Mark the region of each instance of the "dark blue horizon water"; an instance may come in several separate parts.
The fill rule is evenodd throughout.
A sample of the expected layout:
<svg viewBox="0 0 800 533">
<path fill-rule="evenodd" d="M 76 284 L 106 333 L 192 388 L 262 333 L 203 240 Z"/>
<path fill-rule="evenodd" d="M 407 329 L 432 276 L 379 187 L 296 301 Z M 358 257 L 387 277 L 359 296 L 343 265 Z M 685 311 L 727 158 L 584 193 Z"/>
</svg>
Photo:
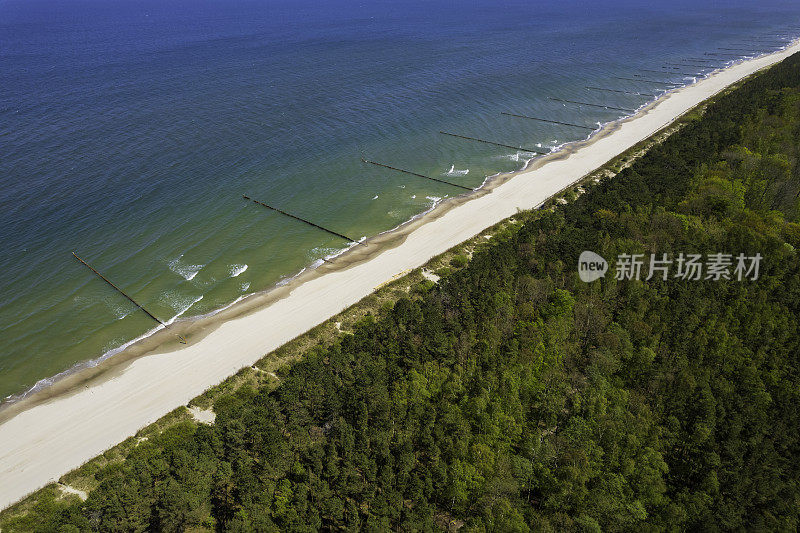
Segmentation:
<svg viewBox="0 0 800 533">
<path fill-rule="evenodd" d="M 663 84 L 617 80 L 663 67 L 664 63 L 703 55 L 720 47 L 774 50 L 800 31 L 800 3 L 786 1 L 570 2 L 483 2 L 405 1 L 372 3 L 348 1 L 0 0 L 0 329 L 0 398 L 23 392 L 43 379 L 98 357 L 151 330 L 154 323 L 71 258 L 75 250 L 165 321 L 208 313 L 251 292 L 265 289 L 349 244 L 241 200 L 246 193 L 358 238 L 389 230 L 460 189 L 363 165 L 361 155 L 476 188 L 488 175 L 520 168 L 530 154 L 441 136 L 442 130 L 546 150 L 585 137 L 588 131 L 499 115 L 507 111 L 593 125 L 620 118 L 625 112 L 555 103 L 549 95 L 634 109 L 648 100 L 634 95 L 586 90 L 587 85 L 650 93 L 663 91 Z M 692 80 L 667 70 L 659 80 L 687 83 Z M 750 38 L 772 40 L 752 45 Z"/>
</svg>

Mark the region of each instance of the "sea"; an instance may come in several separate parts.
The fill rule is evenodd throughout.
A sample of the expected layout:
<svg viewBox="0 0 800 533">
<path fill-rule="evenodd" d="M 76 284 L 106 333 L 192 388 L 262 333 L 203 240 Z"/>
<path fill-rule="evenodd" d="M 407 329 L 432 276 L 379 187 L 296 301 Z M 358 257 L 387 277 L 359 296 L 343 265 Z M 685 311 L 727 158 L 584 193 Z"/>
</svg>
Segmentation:
<svg viewBox="0 0 800 533">
<path fill-rule="evenodd" d="M 521 169 L 530 159 L 591 135 L 594 128 L 630 114 L 662 93 L 735 60 L 779 49 L 800 33 L 800 2 L 777 0 L 574 1 L 305 0 L 0 0 L 0 397 L 7 404 L 50 385 L 58 377 L 91 366 L 167 324 L 210 314 L 250 294 L 268 290 L 344 251 L 355 242 L 390 230 L 455 196 L 482 185 L 490 176 Z M 73 252 L 149 311 L 147 315 L 73 256 Z M 245 199 L 244 195 L 328 229 L 330 233 Z M 362 158 L 442 180 L 436 181 L 362 162 Z M 441 132 L 487 140 L 493 145 Z M 541 122 L 515 114 L 563 123 Z"/>
</svg>

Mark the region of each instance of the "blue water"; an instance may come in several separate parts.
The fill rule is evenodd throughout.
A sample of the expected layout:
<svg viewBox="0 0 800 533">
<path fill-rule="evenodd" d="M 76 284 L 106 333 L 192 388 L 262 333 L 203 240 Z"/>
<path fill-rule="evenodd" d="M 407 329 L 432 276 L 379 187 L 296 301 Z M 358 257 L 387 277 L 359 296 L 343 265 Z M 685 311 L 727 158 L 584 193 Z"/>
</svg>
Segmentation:
<svg viewBox="0 0 800 533">
<path fill-rule="evenodd" d="M 155 323 L 72 258 L 75 250 L 164 321 L 208 313 L 248 293 L 263 290 L 349 245 L 343 240 L 241 200 L 246 193 L 358 239 L 388 230 L 461 189 L 362 164 L 361 155 L 474 188 L 495 172 L 518 170 L 532 154 L 443 136 L 439 130 L 546 150 L 585 137 L 589 131 L 500 115 L 501 110 L 594 126 L 621 117 L 625 112 L 554 102 L 550 96 L 634 109 L 648 101 L 644 96 L 587 90 L 586 85 L 658 94 L 668 86 L 645 80 L 691 82 L 677 72 L 651 73 L 641 71 L 727 47 L 770 51 L 800 32 L 800 3 L 783 1 L 576 2 L 310 1 L 100 0 L 0 0 L 0 398 L 23 392 L 42 379 L 94 359 L 152 329 Z M 614 79 L 643 75 L 639 83 Z"/>
</svg>

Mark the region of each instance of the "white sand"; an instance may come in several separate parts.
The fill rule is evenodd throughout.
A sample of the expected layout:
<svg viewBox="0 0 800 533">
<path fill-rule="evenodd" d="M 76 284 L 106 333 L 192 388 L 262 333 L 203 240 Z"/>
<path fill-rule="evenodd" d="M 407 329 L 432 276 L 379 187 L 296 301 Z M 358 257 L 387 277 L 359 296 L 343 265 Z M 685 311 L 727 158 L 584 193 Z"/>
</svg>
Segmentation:
<svg viewBox="0 0 800 533">
<path fill-rule="evenodd" d="M 200 423 L 211 425 L 215 422 L 216 415 L 213 410 L 204 410 L 194 406 L 187 408 L 194 420 Z"/>
<path fill-rule="evenodd" d="M 58 487 L 65 495 L 75 495 L 79 497 L 83 502 L 88 498 L 88 494 L 84 491 L 75 488 L 68 485 L 59 484 Z"/>
<path fill-rule="evenodd" d="M 0 425 L 0 509 L 11 504 L 113 446 L 247 365 L 367 296 L 376 287 L 404 271 L 421 266 L 431 258 L 523 209 L 535 208 L 552 195 L 664 127 L 691 108 L 735 82 L 800 50 L 797 42 L 787 50 L 738 64 L 666 97 L 647 113 L 623 122 L 618 129 L 564 159 L 557 159 L 517 176 L 496 188 L 492 193 L 462 204 L 414 230 L 403 243 L 351 268 L 326 274 L 298 286 L 290 295 L 254 313 L 226 322 L 203 339 L 172 352 L 139 358 L 112 379 L 27 409 Z"/>
<path fill-rule="evenodd" d="M 433 282 L 437 284 L 440 279 L 440 276 L 426 269 L 423 269 L 421 273 L 422 275 L 425 279 Z"/>
</svg>

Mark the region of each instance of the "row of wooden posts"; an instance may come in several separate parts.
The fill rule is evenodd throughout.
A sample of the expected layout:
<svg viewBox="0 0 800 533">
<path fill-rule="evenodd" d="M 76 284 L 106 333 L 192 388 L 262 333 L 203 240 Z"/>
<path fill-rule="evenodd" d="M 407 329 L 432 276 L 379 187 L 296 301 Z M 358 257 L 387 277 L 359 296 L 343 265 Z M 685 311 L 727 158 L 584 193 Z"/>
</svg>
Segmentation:
<svg viewBox="0 0 800 533">
<path fill-rule="evenodd" d="M 708 63 L 722 63 L 728 60 L 709 56 L 742 57 L 742 55 L 727 53 L 731 51 L 759 53 L 749 48 L 717 48 L 726 52 L 707 52 L 705 58 L 688 58 L 678 63 L 666 62 L 664 70 L 642 69 L 643 72 L 655 73 L 667 75 L 701 76 L 706 73 L 670 72 L 681 68 L 694 67 L 706 70 L 718 68 Z M 363 242 L 299 216 L 288 212 L 243 194 L 244 199 L 311 226 L 347 241 L 366 246 Z M 151 319 L 167 329 L 170 325 L 157 317 L 79 256 L 73 252 L 75 258 L 111 287 L 131 302 Z M 364 163 L 415 176 L 470 191 L 475 189 L 460 184 L 363 158 L 360 159 Z M 540 150 L 442 131 L 438 133 L 451 137 L 543 155 L 548 153 Z M 520 114 L 501 111 L 501 115 L 595 131 L 595 127 Z M 552 101 L 633 113 L 637 110 L 622 107 L 550 97 Z M 674 87 L 681 85 L 676 83 L 649 79 L 635 73 L 633 78 L 623 77 L 613 77 L 620 80 L 650 83 Z M 655 94 L 592 86 L 586 86 L 588 90 L 620 93 L 648 97 L 656 97 Z M 180 342 L 186 343 L 185 337 L 177 335 Z M 758 39 L 747 42 L 759 43 Z M 772 40 L 772 44 L 779 44 Z"/>
</svg>

